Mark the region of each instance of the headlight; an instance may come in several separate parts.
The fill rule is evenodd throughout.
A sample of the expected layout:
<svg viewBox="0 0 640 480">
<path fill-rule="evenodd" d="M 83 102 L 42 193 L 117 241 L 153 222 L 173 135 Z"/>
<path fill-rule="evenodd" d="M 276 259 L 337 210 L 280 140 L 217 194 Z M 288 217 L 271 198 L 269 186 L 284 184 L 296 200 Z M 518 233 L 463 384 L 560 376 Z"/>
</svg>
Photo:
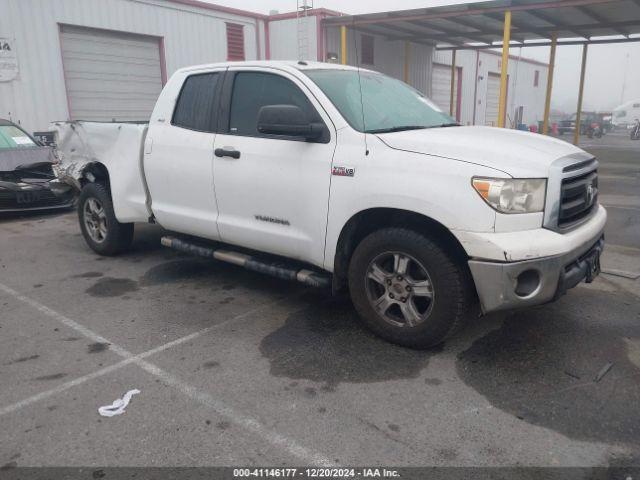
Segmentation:
<svg viewBox="0 0 640 480">
<path fill-rule="evenodd" d="M 544 209 L 546 190 L 546 179 L 511 179 L 489 178 L 473 178 L 472 183 L 473 187 L 484 200 L 488 204 L 497 211 L 508 214 L 542 212 Z"/>
</svg>

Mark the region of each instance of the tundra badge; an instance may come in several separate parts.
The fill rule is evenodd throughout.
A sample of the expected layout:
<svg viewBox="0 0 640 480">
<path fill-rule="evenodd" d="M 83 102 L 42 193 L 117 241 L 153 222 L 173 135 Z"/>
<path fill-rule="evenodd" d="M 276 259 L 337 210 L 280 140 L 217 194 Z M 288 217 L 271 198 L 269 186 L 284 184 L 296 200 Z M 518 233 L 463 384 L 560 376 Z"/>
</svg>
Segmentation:
<svg viewBox="0 0 640 480">
<path fill-rule="evenodd" d="M 332 171 L 332 175 L 339 176 L 343 176 L 354 177 L 355 173 L 355 168 L 351 167 L 339 166 L 333 166 Z"/>
</svg>

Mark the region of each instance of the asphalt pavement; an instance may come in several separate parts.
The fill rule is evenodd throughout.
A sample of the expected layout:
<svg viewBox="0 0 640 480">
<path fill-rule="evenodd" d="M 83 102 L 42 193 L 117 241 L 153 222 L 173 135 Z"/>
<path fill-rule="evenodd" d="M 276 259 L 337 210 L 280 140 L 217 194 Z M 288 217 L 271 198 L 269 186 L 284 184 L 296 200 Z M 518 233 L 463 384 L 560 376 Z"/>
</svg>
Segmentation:
<svg viewBox="0 0 640 480">
<path fill-rule="evenodd" d="M 469 466 L 488 465 L 584 466 L 640 464 L 640 144 L 618 134 L 585 141 L 585 148 L 597 155 L 600 162 L 600 200 L 609 210 L 602 275 L 591 285 L 580 285 L 554 304 L 474 320 L 461 334 L 434 351 L 418 352 L 390 345 L 362 329 L 349 302 L 319 291 L 252 273 L 230 265 L 178 254 L 159 245 L 160 227 L 140 226 L 132 252 L 115 258 L 98 257 L 85 246 L 74 212 L 1 218 L 0 224 L 0 467 L 35 466 L 386 465 L 404 466 L 441 465 Z M 134 387 L 140 390 L 120 417 L 104 418 L 97 411 Z"/>
</svg>

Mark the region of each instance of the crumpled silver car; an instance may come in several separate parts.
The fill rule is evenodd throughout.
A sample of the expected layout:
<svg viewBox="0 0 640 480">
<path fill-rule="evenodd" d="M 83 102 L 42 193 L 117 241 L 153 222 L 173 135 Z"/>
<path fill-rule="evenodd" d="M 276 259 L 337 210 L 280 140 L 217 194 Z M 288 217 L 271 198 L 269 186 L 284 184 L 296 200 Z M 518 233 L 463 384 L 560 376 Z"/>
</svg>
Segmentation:
<svg viewBox="0 0 640 480">
<path fill-rule="evenodd" d="M 42 146 L 32 137 L 19 126 L 8 120 L 0 119 L 0 213 L 68 208 L 73 205 L 75 196 L 70 187 L 57 180 L 54 174 L 53 167 L 56 160 L 50 147 Z"/>
</svg>

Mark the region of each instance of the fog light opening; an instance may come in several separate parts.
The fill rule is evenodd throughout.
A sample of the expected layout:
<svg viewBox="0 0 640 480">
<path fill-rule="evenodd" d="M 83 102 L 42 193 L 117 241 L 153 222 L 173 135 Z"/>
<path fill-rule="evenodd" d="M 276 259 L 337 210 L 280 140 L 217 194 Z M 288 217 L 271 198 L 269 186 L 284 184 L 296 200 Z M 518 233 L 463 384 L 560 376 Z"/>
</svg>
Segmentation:
<svg viewBox="0 0 640 480">
<path fill-rule="evenodd" d="M 538 271 L 534 270 L 526 270 L 518 275 L 517 280 L 515 291 L 516 295 L 520 297 L 526 297 L 530 296 L 536 292 L 540 285 L 540 276 Z"/>
</svg>

